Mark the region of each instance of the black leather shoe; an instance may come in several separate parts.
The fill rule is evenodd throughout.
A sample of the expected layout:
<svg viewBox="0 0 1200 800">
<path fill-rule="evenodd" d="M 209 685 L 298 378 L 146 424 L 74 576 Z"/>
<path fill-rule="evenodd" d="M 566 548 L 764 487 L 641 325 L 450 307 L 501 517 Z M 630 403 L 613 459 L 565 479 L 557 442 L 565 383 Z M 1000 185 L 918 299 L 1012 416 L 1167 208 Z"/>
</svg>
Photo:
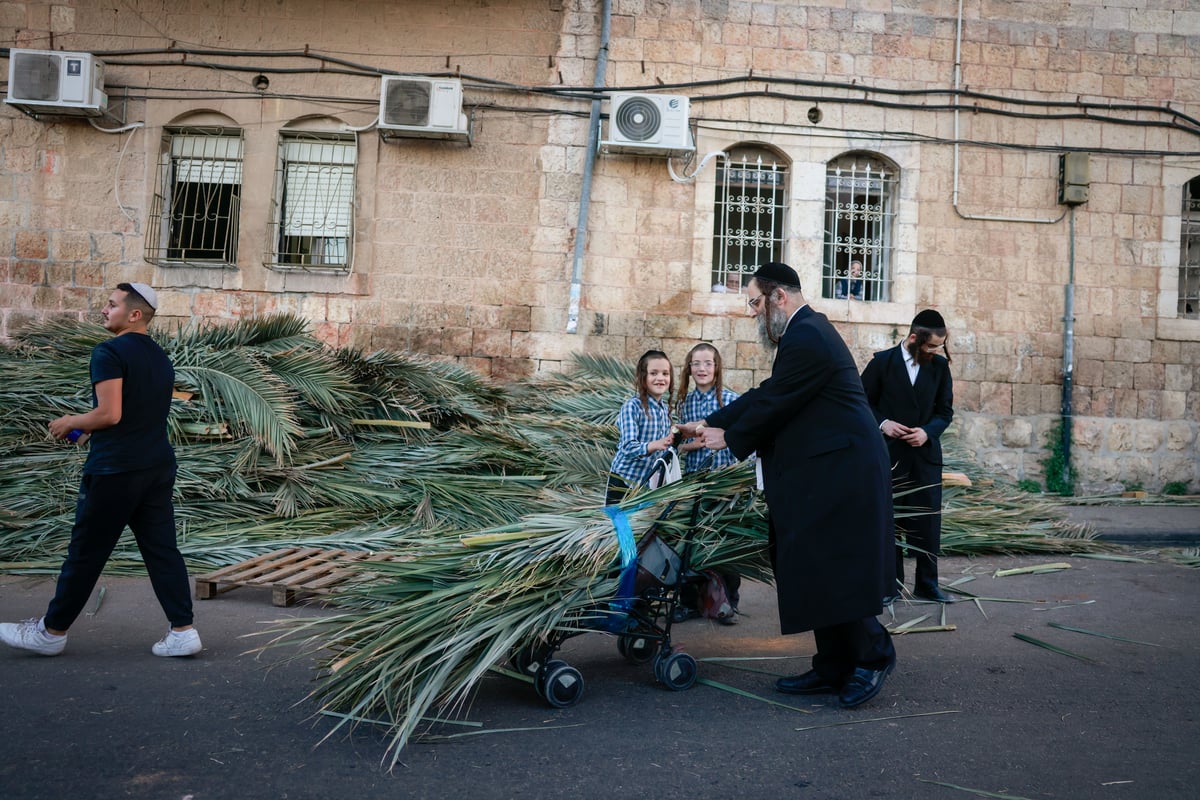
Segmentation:
<svg viewBox="0 0 1200 800">
<path fill-rule="evenodd" d="M 797 676 L 784 677 L 777 680 L 776 687 L 777 691 L 788 694 L 808 695 L 815 694 L 836 694 L 841 691 L 840 687 L 836 686 L 820 675 L 814 669 Z"/>
<path fill-rule="evenodd" d="M 879 693 L 888 675 L 896 665 L 893 661 L 884 668 L 879 670 L 872 670 L 865 668 L 857 668 L 843 688 L 839 696 L 839 705 L 843 708 L 853 708 L 867 702 Z"/>
<path fill-rule="evenodd" d="M 927 584 L 914 587 L 913 594 L 916 598 L 942 603 L 951 603 L 955 601 L 948 595 L 943 592 L 937 584 Z"/>
</svg>

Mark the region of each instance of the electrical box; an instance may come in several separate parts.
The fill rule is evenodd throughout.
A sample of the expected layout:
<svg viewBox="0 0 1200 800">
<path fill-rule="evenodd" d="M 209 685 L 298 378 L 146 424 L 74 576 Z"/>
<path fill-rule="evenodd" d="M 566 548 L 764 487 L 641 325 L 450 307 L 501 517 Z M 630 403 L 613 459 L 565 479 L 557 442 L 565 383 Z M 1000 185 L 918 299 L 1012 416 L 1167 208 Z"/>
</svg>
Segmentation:
<svg viewBox="0 0 1200 800">
<path fill-rule="evenodd" d="M 1074 205 L 1085 203 L 1088 199 L 1090 179 L 1089 160 L 1089 154 L 1085 152 L 1072 152 L 1060 154 L 1059 184 L 1059 193 L 1058 202 L 1062 204 Z"/>
</svg>

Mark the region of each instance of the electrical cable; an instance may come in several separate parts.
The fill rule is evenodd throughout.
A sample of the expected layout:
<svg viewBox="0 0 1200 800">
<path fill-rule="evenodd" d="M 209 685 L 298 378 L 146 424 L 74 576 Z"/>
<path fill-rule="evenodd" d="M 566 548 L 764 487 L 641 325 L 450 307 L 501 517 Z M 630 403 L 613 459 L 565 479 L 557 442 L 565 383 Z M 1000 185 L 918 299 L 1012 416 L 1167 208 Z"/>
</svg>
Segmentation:
<svg viewBox="0 0 1200 800">
<path fill-rule="evenodd" d="M 114 183 L 113 192 L 114 200 L 118 208 L 125 217 L 136 224 L 138 220 L 121 202 L 119 191 L 120 181 L 119 182 L 120 168 L 129 146 L 138 129 L 145 128 L 145 122 L 135 122 L 116 128 L 106 128 L 102 127 L 92 119 L 88 118 L 89 123 L 97 130 L 106 133 L 114 134 L 129 131 L 130 133 L 120 151 L 118 158 L 117 167 L 114 171 Z"/>
</svg>

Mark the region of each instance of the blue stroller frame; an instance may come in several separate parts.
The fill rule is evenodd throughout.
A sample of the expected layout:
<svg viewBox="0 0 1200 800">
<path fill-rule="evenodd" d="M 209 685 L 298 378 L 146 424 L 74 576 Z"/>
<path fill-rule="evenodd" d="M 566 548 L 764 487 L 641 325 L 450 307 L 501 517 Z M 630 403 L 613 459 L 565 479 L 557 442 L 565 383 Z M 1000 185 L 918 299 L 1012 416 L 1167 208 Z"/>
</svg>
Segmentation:
<svg viewBox="0 0 1200 800">
<path fill-rule="evenodd" d="M 677 649 L 672 643 L 671 627 L 684 585 L 706 581 L 706 576 L 691 569 L 693 537 L 702 504 L 698 497 L 693 502 L 688 529 L 682 539 L 682 552 L 677 552 L 658 535 L 657 528 L 672 512 L 679 501 L 671 501 L 645 532 L 635 548 L 626 512 L 615 506 L 605 506 L 622 544 L 622 567 L 617 598 L 599 606 L 594 613 L 584 615 L 584 621 L 595 626 L 591 630 L 616 634 L 618 652 L 631 663 L 640 664 L 651 662 L 655 678 L 670 690 L 683 691 L 694 685 L 698 676 L 697 662 L 693 656 Z M 546 638 L 521 647 L 508 659 L 516 671 L 533 678 L 535 691 L 553 707 L 563 708 L 576 704 L 582 696 L 585 682 L 579 670 L 554 655 L 565 641 L 588 630 L 553 630 Z M 665 459 L 656 461 L 654 473 L 666 469 Z M 672 448 L 671 457 L 679 458 Z"/>
</svg>

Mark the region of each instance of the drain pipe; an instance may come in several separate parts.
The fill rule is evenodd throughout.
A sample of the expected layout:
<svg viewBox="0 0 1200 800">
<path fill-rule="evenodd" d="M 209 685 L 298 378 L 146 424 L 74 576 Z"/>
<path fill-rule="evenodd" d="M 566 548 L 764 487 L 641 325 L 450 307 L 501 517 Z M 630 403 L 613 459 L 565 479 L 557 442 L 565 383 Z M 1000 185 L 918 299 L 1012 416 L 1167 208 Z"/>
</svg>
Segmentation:
<svg viewBox="0 0 1200 800">
<path fill-rule="evenodd" d="M 1075 205 L 1069 205 L 1069 278 L 1065 287 L 1064 306 L 1064 338 L 1062 394 L 1061 408 L 1062 430 L 1061 444 L 1063 457 L 1062 476 L 1062 484 L 1064 488 L 1070 485 L 1070 463 L 1072 431 L 1073 427 L 1072 412 L 1073 356 L 1075 286 Z"/>
<path fill-rule="evenodd" d="M 611 0 L 603 0 L 600 41 L 595 69 L 593 86 L 596 91 L 590 113 L 587 149 L 585 158 L 575 239 L 566 332 L 570 334 L 577 334 L 580 307 L 584 251 L 587 237 L 587 224 L 594 167 L 599 145 L 600 113 L 602 98 L 601 91 L 605 85 L 611 22 Z"/>
</svg>

